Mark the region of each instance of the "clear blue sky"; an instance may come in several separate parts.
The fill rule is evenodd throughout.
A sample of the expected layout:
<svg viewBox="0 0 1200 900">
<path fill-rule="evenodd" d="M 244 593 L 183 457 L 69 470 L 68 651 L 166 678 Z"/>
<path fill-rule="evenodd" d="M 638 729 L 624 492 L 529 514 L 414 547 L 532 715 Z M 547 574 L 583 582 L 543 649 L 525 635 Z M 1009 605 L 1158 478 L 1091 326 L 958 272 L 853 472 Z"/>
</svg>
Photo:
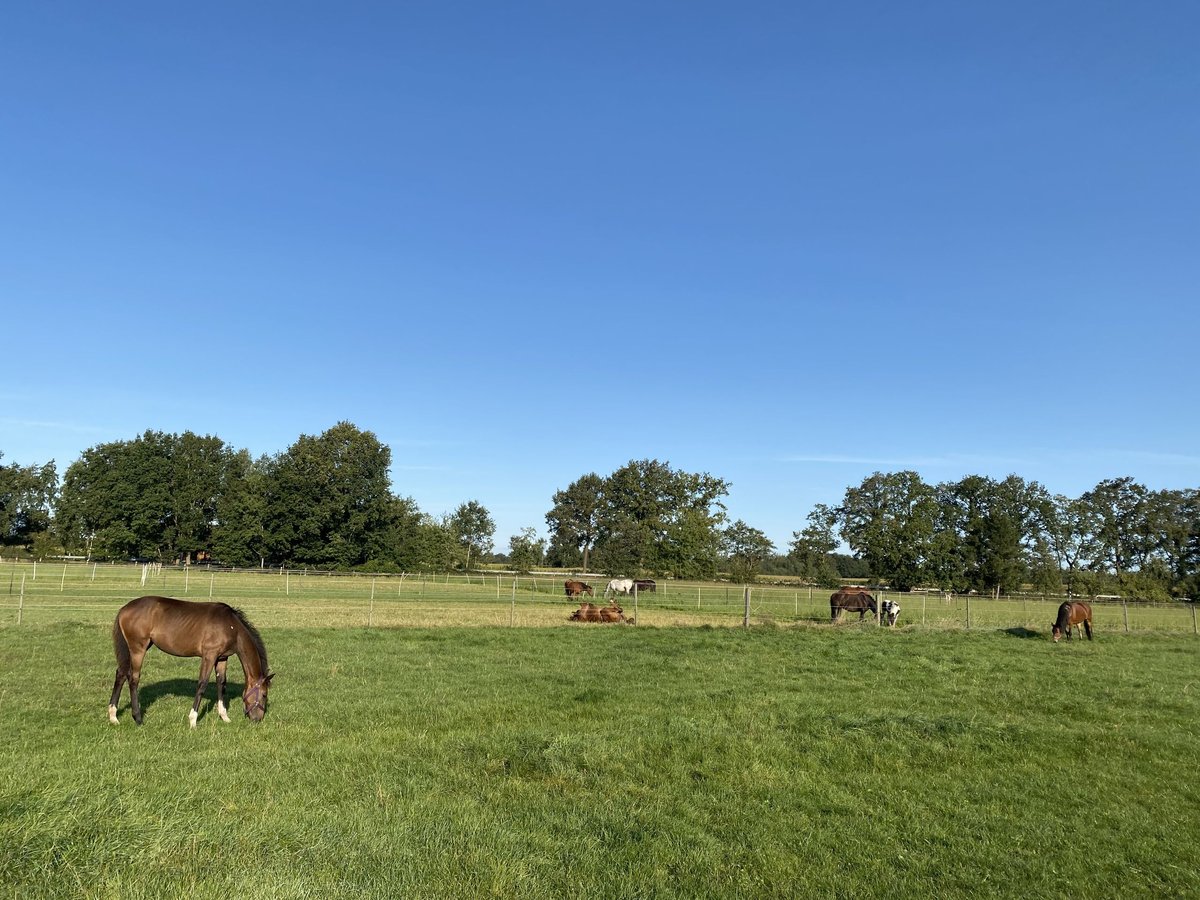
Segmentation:
<svg viewBox="0 0 1200 900">
<path fill-rule="evenodd" d="M 494 513 L 497 550 L 525 525 L 543 532 L 552 494 L 591 470 L 604 476 L 631 459 L 654 458 L 730 480 L 729 511 L 785 547 L 815 502 L 834 503 L 871 472 L 915 468 L 929 483 L 1013 472 L 1075 497 L 1103 479 L 1129 475 L 1153 488 L 1200 486 L 1196 342 L 1200 327 L 1200 5 L 1193 2 L 845 3 L 555 3 L 70 3 L 10 5 L 0 21 L 0 311 L 6 373 L 0 385 L 0 447 L 6 464 L 57 461 L 60 474 L 88 447 L 154 430 L 214 434 L 259 456 L 348 419 L 392 447 L 394 490 L 436 515 L 474 498 Z"/>
</svg>

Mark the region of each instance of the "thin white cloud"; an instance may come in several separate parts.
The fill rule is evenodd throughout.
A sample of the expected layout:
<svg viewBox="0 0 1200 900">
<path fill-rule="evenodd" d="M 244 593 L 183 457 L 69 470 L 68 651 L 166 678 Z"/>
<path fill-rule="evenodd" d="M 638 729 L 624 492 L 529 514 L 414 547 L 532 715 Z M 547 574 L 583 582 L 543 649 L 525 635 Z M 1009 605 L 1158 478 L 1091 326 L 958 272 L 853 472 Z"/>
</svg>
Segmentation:
<svg viewBox="0 0 1200 900">
<path fill-rule="evenodd" d="M 1028 465 L 1028 460 L 1011 457 L 992 457 L 965 455 L 924 456 L 902 457 L 875 457 L 833 454 L 793 454 L 777 458 L 779 462 L 791 464 L 848 465 L 895 469 L 957 468 L 965 467 L 996 467 Z"/>
<path fill-rule="evenodd" d="M 0 427 L 5 427 L 49 430 L 83 434 L 97 434 L 106 432 L 105 428 L 98 426 L 78 423 L 47 420 L 18 419 L 5 417 L 0 417 Z"/>
</svg>

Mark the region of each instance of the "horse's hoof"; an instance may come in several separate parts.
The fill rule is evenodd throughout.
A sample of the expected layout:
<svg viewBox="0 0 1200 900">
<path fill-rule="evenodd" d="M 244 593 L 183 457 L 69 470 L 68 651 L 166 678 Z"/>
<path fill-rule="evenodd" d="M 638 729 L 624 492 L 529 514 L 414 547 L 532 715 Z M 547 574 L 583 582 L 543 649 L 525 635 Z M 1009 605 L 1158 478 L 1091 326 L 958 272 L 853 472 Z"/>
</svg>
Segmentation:
<svg viewBox="0 0 1200 900">
<path fill-rule="evenodd" d="M 198 712 L 193 709 L 189 714 L 189 723 L 191 728 L 195 728 L 197 725 L 198 716 Z"/>
<path fill-rule="evenodd" d="M 108 708 L 108 721 L 112 724 L 120 724 L 116 714 L 116 707 L 110 705 Z"/>
</svg>

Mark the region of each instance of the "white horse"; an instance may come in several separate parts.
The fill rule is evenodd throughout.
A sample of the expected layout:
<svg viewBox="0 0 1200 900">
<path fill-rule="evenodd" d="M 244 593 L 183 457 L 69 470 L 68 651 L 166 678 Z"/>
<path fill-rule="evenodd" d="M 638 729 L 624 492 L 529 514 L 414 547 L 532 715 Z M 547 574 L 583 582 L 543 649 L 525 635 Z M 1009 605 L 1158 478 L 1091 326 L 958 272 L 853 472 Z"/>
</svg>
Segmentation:
<svg viewBox="0 0 1200 900">
<path fill-rule="evenodd" d="M 607 598 L 618 593 L 628 595 L 633 591 L 634 585 L 634 580 L 629 578 L 623 579 L 614 579 L 609 581 L 607 585 L 603 596 Z"/>
</svg>

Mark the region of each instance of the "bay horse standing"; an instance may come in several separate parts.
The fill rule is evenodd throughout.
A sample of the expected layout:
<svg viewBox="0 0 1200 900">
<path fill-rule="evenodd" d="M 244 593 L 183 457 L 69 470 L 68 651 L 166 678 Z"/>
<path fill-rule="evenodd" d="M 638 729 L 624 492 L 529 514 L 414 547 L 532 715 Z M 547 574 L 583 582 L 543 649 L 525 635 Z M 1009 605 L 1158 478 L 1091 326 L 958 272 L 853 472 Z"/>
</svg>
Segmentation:
<svg viewBox="0 0 1200 900">
<path fill-rule="evenodd" d="M 1058 642 L 1065 632 L 1067 639 L 1071 640 L 1072 626 L 1082 624 L 1088 640 L 1092 640 L 1092 609 L 1088 603 L 1077 601 L 1068 601 L 1061 604 L 1058 611 L 1057 619 L 1052 626 L 1052 634 L 1054 642 Z"/>
<path fill-rule="evenodd" d="M 231 654 L 238 657 L 245 675 L 244 712 L 251 721 L 260 722 L 265 715 L 268 690 L 274 674 L 269 672 L 266 650 L 259 633 L 240 610 L 221 602 L 193 602 L 154 596 L 143 596 L 128 603 L 119 610 L 114 621 L 112 635 L 117 664 L 115 682 L 108 710 L 109 721 L 117 725 L 117 706 L 124 682 L 128 681 L 132 715 L 136 724 L 142 724 L 143 716 L 138 694 L 141 667 L 146 653 L 153 645 L 176 657 L 199 657 L 201 661 L 200 676 L 189 718 L 191 728 L 196 726 L 201 700 L 214 667 L 217 678 L 217 713 L 223 721 L 229 722 L 225 701 L 226 665 Z"/>
<path fill-rule="evenodd" d="M 840 589 L 830 596 L 831 620 L 835 622 L 845 613 L 856 611 L 860 612 L 860 622 L 864 619 L 866 612 L 877 614 L 877 608 L 875 599 L 866 589 L 858 587 Z"/>
</svg>

